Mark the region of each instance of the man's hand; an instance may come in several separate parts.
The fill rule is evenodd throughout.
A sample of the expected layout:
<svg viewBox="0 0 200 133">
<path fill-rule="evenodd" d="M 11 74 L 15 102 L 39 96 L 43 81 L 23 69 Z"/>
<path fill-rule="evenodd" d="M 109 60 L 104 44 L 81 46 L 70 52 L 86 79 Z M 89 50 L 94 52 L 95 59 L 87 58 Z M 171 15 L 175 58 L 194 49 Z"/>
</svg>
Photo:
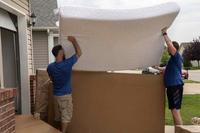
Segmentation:
<svg viewBox="0 0 200 133">
<path fill-rule="evenodd" d="M 187 70 L 182 70 L 182 76 L 184 79 L 188 79 L 189 78 L 189 74 Z"/>
<path fill-rule="evenodd" d="M 76 56 L 79 58 L 82 54 L 81 48 L 80 47 L 75 37 L 71 36 L 68 36 L 68 40 L 72 43 L 74 47 L 76 52 Z"/>
<path fill-rule="evenodd" d="M 165 67 L 154 66 L 154 68 L 159 70 L 161 72 L 159 73 L 164 73 L 165 69 Z"/>
<path fill-rule="evenodd" d="M 68 41 L 72 42 L 72 43 L 76 42 L 76 41 L 75 37 L 71 36 L 68 36 Z"/>
<path fill-rule="evenodd" d="M 167 31 L 168 27 L 166 27 L 161 30 L 163 35 L 163 33 L 167 33 Z"/>
<path fill-rule="evenodd" d="M 166 27 L 161 30 L 166 43 L 168 47 L 168 49 L 170 53 L 170 54 L 174 56 L 176 54 L 176 50 L 177 51 L 169 37 L 168 38 L 167 31 L 168 27 Z"/>
</svg>

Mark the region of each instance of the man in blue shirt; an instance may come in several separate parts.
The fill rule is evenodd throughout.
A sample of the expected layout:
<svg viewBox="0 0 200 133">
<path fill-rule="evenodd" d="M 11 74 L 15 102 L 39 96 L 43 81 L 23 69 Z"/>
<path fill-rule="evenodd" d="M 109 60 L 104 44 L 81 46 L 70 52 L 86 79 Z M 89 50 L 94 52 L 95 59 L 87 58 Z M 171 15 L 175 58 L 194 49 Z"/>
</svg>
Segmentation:
<svg viewBox="0 0 200 133">
<path fill-rule="evenodd" d="M 80 57 L 82 53 L 79 45 L 74 37 L 70 36 L 69 35 L 68 39 L 73 45 L 75 49 L 76 53 L 76 54 L 67 59 L 65 59 L 64 51 L 61 45 L 54 46 L 53 50 L 52 48 L 52 53 L 55 57 L 55 62 L 52 63 L 48 65 L 47 71 L 51 80 L 52 80 L 53 84 L 54 103 L 55 111 L 55 121 L 61 121 L 62 132 L 65 133 L 67 132 L 68 123 L 71 121 L 73 109 L 72 98 L 71 92 L 72 94 L 71 81 L 71 77 L 72 69 L 73 65 L 77 62 L 78 58 Z"/>
<path fill-rule="evenodd" d="M 165 29 L 162 29 L 162 33 L 167 45 L 168 49 L 168 51 L 171 57 L 170 58 L 164 71 L 164 82 L 167 89 L 167 93 L 169 108 L 171 110 L 174 122 L 174 125 L 183 125 L 182 120 L 180 112 L 182 102 L 183 90 L 183 86 L 184 84 L 182 80 L 182 66 L 183 60 L 181 56 L 178 52 L 179 48 L 179 44 L 178 43 L 174 41 L 172 42 L 169 38 L 167 34 L 167 28 L 163 28 Z"/>
</svg>

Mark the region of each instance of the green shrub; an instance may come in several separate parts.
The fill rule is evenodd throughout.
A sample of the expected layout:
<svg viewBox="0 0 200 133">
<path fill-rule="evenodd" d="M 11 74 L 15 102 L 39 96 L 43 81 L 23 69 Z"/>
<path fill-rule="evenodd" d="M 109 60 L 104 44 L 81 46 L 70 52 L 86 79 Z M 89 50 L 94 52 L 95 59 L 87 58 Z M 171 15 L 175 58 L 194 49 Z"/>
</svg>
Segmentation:
<svg viewBox="0 0 200 133">
<path fill-rule="evenodd" d="M 191 68 L 192 66 L 192 65 L 191 61 L 185 59 L 183 63 L 184 68 Z"/>
<path fill-rule="evenodd" d="M 165 49 L 162 55 L 161 61 L 161 65 L 164 66 L 166 65 L 170 57 L 170 55 L 168 53 L 167 49 Z"/>
</svg>

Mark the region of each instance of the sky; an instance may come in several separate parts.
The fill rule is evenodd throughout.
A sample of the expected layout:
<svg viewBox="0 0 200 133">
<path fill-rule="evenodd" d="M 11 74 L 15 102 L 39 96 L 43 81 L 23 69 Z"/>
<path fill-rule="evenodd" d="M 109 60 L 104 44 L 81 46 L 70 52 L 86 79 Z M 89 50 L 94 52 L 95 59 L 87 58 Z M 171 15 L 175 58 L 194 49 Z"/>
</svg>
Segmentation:
<svg viewBox="0 0 200 133">
<path fill-rule="evenodd" d="M 67 5 L 72 3 L 76 3 L 76 5 L 90 6 L 94 7 L 103 8 L 139 8 L 152 6 L 168 2 L 175 2 L 179 5 L 181 9 L 179 14 L 176 19 L 172 25 L 169 29 L 169 36 L 170 36 L 172 40 L 176 40 L 180 43 L 185 42 L 189 42 L 196 38 L 200 37 L 200 0 L 58 0 L 58 6 L 63 5 Z"/>
<path fill-rule="evenodd" d="M 189 42 L 196 38 L 198 38 L 200 35 L 200 0 L 173 0 L 176 1 L 180 5 L 181 9 L 181 10 L 178 16 L 174 22 L 172 26 L 171 26 L 169 31 L 170 31 L 171 38 L 180 42 Z"/>
</svg>

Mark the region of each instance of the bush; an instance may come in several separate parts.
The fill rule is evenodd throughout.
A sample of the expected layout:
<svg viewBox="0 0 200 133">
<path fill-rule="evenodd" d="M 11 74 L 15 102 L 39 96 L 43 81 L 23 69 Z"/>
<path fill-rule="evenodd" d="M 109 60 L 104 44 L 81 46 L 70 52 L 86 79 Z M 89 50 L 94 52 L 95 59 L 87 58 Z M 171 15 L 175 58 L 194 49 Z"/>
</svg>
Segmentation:
<svg viewBox="0 0 200 133">
<path fill-rule="evenodd" d="M 166 48 L 163 52 L 161 60 L 161 64 L 159 65 L 164 66 L 167 64 L 167 63 L 170 57 L 170 54 L 169 56 L 168 52 Z"/>
<path fill-rule="evenodd" d="M 191 61 L 185 59 L 183 62 L 183 64 L 184 68 L 188 68 L 192 67 L 192 65 Z"/>
</svg>

